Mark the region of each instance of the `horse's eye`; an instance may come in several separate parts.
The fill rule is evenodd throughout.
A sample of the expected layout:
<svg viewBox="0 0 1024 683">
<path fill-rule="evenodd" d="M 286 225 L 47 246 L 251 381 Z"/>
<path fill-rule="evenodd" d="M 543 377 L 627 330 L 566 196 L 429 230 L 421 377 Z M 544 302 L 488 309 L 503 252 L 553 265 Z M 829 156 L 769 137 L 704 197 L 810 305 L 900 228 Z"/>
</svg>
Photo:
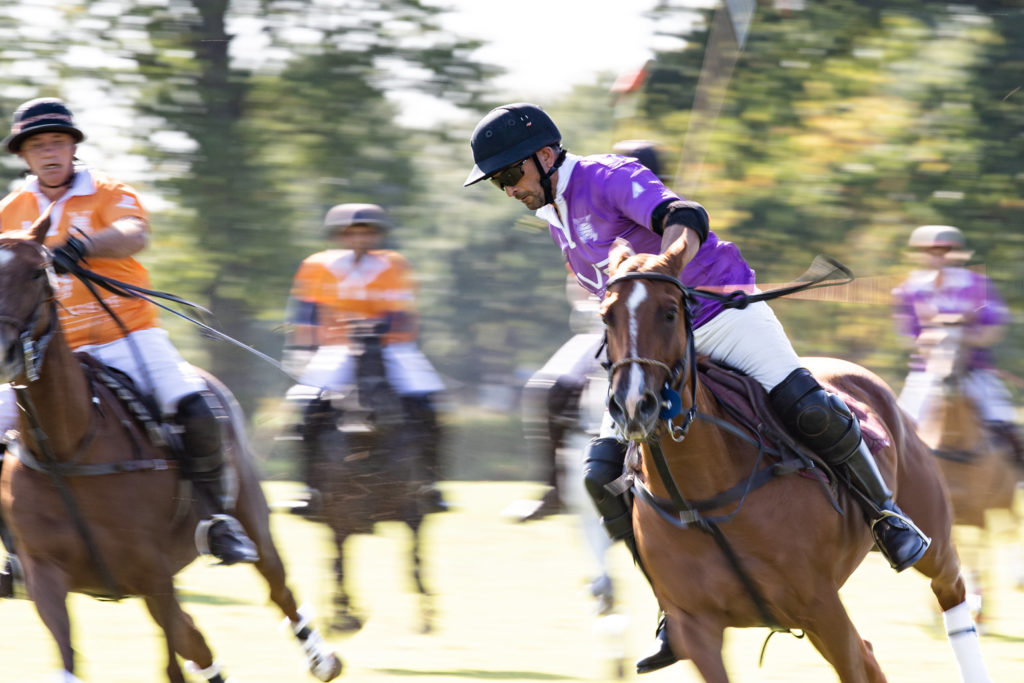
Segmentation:
<svg viewBox="0 0 1024 683">
<path fill-rule="evenodd" d="M 613 319 L 610 311 L 601 316 L 601 320 L 604 326 L 608 327 L 612 325 Z"/>
<path fill-rule="evenodd" d="M 665 320 L 668 322 L 674 322 L 677 320 L 679 312 L 677 307 L 672 307 L 667 309 L 665 313 Z"/>
</svg>

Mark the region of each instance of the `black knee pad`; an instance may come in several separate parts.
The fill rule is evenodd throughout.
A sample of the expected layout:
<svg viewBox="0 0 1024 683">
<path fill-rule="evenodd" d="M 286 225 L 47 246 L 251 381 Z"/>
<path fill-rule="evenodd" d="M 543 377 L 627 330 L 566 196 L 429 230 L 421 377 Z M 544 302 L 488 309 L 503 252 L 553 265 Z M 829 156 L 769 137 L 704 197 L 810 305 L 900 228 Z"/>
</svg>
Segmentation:
<svg viewBox="0 0 1024 683">
<path fill-rule="evenodd" d="M 621 494 L 615 494 L 607 489 L 607 485 L 622 476 L 627 446 L 613 438 L 594 438 L 587 446 L 584 456 L 584 482 L 608 533 L 615 540 L 627 538 L 633 535 L 630 500 Z"/>
<path fill-rule="evenodd" d="M 196 480 L 210 480 L 219 478 L 223 463 L 223 450 L 221 426 L 205 392 L 197 392 L 183 397 L 178 403 L 176 421 L 183 429 L 182 444 L 185 452 L 182 464 L 185 475 Z"/>
<path fill-rule="evenodd" d="M 841 464 L 857 451 L 861 438 L 859 422 L 842 399 L 824 390 L 807 369 L 800 367 L 769 392 L 770 403 L 783 423 L 798 440 L 831 464 Z"/>
</svg>

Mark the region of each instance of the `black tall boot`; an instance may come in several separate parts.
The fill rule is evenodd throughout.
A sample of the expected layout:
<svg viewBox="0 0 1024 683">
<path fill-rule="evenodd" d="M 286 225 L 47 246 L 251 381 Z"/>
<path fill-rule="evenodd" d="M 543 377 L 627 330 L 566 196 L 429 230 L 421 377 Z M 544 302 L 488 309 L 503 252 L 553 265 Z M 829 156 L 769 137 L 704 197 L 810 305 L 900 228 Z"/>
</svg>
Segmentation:
<svg viewBox="0 0 1024 683">
<path fill-rule="evenodd" d="M 243 562 L 256 562 L 259 558 L 255 544 L 248 537 L 238 521 L 226 512 L 223 491 L 222 477 L 224 461 L 221 427 L 215 414 L 203 393 L 193 393 L 182 398 L 178 405 L 176 421 L 182 428 L 183 461 L 182 465 L 185 475 L 190 478 L 215 514 L 201 521 L 196 530 L 196 544 L 201 554 L 211 554 L 227 565 Z"/>
<path fill-rule="evenodd" d="M 866 444 L 861 440 L 857 450 L 843 464 L 850 475 L 852 485 L 869 499 L 870 503 L 862 502 L 862 508 L 871 521 L 871 530 L 878 548 L 897 572 L 902 571 L 916 563 L 929 547 L 931 540 L 920 531 L 895 503 L 891 492 L 886 485 Z"/>
<path fill-rule="evenodd" d="M 4 563 L 0 570 L 0 598 L 13 598 L 15 594 L 15 583 L 22 579 L 18 560 L 14 550 L 13 539 L 1 515 L 0 516 L 0 542 L 5 549 L 6 555 Z M 5 442 L 0 441 L 0 471 L 2 473 L 3 459 L 7 446 Z"/>
<path fill-rule="evenodd" d="M 995 421 L 991 421 L 986 423 L 989 428 L 998 436 L 1007 442 L 1011 448 L 1013 461 L 1019 468 L 1024 469 L 1024 441 L 1016 425 L 1011 422 Z"/>
<path fill-rule="evenodd" d="M 782 421 L 798 440 L 832 466 L 843 468 L 850 476 L 852 486 L 862 495 L 856 497 L 868 518 L 876 544 L 895 570 L 901 571 L 911 566 L 923 556 L 931 541 L 896 505 L 878 470 L 873 456 L 862 439 L 859 422 L 844 401 L 824 389 L 806 368 L 798 368 L 768 393 L 771 404 Z"/>
</svg>

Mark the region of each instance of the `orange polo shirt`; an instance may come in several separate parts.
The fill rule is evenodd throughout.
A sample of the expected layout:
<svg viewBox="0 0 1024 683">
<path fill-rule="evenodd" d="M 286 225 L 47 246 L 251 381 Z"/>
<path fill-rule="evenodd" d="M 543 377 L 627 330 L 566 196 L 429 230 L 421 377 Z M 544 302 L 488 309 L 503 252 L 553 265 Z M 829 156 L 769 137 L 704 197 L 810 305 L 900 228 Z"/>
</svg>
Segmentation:
<svg viewBox="0 0 1024 683">
<path fill-rule="evenodd" d="M 71 233 L 86 243 L 88 237 L 119 219 L 129 217 L 149 218 L 133 188 L 90 169 L 76 166 L 76 174 L 70 189 L 57 203 L 51 213 L 53 223 L 45 239 L 45 245 L 53 249 L 63 244 Z M 104 344 L 123 337 L 124 333 L 82 282 L 72 275 L 66 274 L 58 276 L 58 309 L 61 323 L 69 344 L 73 349 L 86 344 Z M 32 176 L 21 187 L 0 200 L 0 232 L 26 230 L 51 203 L 40 193 L 36 178 Z M 143 299 L 120 297 L 98 287 L 104 301 L 114 312 L 129 332 L 157 326 L 159 309 Z M 148 271 L 133 258 L 96 258 L 87 256 L 82 264 L 96 273 L 130 284 L 150 288 Z"/>
<path fill-rule="evenodd" d="M 298 325 L 316 325 L 316 345 L 344 344 L 346 340 L 346 324 L 350 321 L 387 318 L 390 314 L 403 313 L 415 317 L 414 290 L 409 263 L 402 255 L 390 250 L 373 250 L 367 253 L 356 264 L 352 250 L 332 249 L 313 254 L 303 261 L 294 278 L 291 294 L 293 310 L 306 309 L 291 321 Z M 413 329 L 389 333 L 384 340 L 386 344 L 413 340 L 417 337 L 414 324 Z"/>
</svg>

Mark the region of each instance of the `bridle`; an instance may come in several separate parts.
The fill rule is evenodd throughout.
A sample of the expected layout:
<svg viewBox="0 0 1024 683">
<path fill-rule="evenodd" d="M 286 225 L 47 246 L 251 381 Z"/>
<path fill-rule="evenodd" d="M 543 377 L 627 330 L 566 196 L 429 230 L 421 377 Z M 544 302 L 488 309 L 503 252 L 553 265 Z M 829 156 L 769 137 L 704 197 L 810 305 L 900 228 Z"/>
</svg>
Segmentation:
<svg viewBox="0 0 1024 683">
<path fill-rule="evenodd" d="M 24 358 L 24 367 L 29 382 L 38 381 L 46 351 L 58 328 L 57 304 L 51 287 L 47 285 L 43 290 L 43 294 L 49 294 L 49 317 L 46 329 L 37 337 L 34 332 L 44 308 L 42 302 L 37 302 L 28 320 L 22 320 L 12 316 L 0 315 L 0 324 L 6 324 L 17 330 Z M 34 242 L 23 242 L 33 245 L 44 258 L 44 268 L 48 271 L 52 268 L 46 247 Z M 52 272 L 47 275 L 52 277 Z"/>
<path fill-rule="evenodd" d="M 654 272 L 628 272 L 611 278 L 606 285 L 606 289 L 623 281 L 642 280 L 666 282 L 676 287 L 681 293 L 685 328 L 687 336 L 686 350 L 682 359 L 671 368 L 667 363 L 655 359 L 640 357 L 626 357 L 612 363 L 607 368 L 610 380 L 615 371 L 622 367 L 633 364 L 656 367 L 665 371 L 667 379 L 661 391 L 661 408 L 659 418 L 665 420 L 671 438 L 678 443 L 683 441 L 697 414 L 697 357 L 693 333 L 691 303 L 695 295 L 695 289 L 685 285 L 676 277 L 666 274 Z M 682 410 L 680 389 L 686 381 L 689 385 L 689 407 L 680 425 L 671 422 Z"/>
</svg>

